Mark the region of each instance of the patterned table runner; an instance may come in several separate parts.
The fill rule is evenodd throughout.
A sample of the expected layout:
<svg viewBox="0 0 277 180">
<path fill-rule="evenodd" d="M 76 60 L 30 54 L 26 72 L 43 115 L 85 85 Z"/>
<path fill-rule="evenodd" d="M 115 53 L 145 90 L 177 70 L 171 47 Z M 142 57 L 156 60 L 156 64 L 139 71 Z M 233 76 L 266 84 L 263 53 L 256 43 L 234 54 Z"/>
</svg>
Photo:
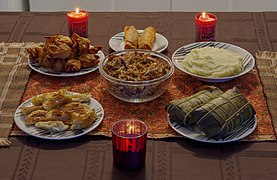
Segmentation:
<svg viewBox="0 0 277 180">
<path fill-rule="evenodd" d="M 257 112 L 258 125 L 254 133 L 243 140 L 248 141 L 265 141 L 276 140 L 275 132 L 264 94 L 262 85 L 258 71 L 256 68 L 244 76 L 228 82 L 222 83 L 204 83 L 194 79 L 178 70 L 175 71 L 167 90 L 162 96 L 150 102 L 137 104 L 123 102 L 113 97 L 107 92 L 103 83 L 103 79 L 98 71 L 82 76 L 70 78 L 49 77 L 32 71 L 28 84 L 21 101 L 22 102 L 35 95 L 47 92 L 56 91 L 62 88 L 72 91 L 83 93 L 90 92 L 94 98 L 102 104 L 105 112 L 105 116 L 103 121 L 99 127 L 89 134 L 92 135 L 98 135 L 111 136 L 110 127 L 116 121 L 125 118 L 138 118 L 144 121 L 149 126 L 148 138 L 155 138 L 180 137 L 167 123 L 167 114 L 165 110 L 165 105 L 174 99 L 188 96 L 197 92 L 202 85 L 214 85 L 225 91 L 237 85 L 238 88 L 254 107 Z M 12 135 L 25 135 L 15 125 L 11 134 Z M 264 61 L 261 59 L 257 59 L 257 61 Z"/>
<path fill-rule="evenodd" d="M 11 43 L 13 44 L 5 43 L 0 43 L 0 103 L 0 146 L 6 146 L 10 143 L 7 138 L 9 135 L 14 121 L 13 118 L 15 110 L 19 104 L 27 83 L 29 79 L 30 70 L 27 64 L 27 58 L 26 54 L 25 47 L 31 43 Z"/>
</svg>

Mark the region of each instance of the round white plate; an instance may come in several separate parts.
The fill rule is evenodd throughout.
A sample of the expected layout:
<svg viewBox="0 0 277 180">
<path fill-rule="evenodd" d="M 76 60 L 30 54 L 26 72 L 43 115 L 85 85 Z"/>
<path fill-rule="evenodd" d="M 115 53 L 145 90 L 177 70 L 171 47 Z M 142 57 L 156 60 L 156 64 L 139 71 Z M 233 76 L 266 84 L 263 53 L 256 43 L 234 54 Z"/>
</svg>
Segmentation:
<svg viewBox="0 0 277 180">
<path fill-rule="evenodd" d="M 125 43 L 124 38 L 124 32 L 121 32 L 117 34 L 110 38 L 109 42 L 109 46 L 115 51 L 120 51 L 124 50 Z M 165 50 L 167 48 L 168 44 L 168 40 L 162 35 L 158 33 L 156 33 L 156 39 L 153 46 L 152 51 L 161 52 Z M 139 37 L 142 34 L 143 30 L 138 30 Z"/>
<path fill-rule="evenodd" d="M 78 76 L 90 73 L 98 69 L 99 67 L 99 63 L 95 66 L 88 68 L 81 69 L 79 72 L 54 72 L 47 68 L 39 65 L 38 63 L 33 63 L 29 60 L 28 59 L 28 64 L 30 68 L 39 73 L 50 76 L 61 77 L 69 77 Z M 102 61 L 105 57 L 104 53 L 102 51 L 98 51 L 97 55 L 100 57 L 99 60 Z"/>
<path fill-rule="evenodd" d="M 210 139 L 202 132 L 196 127 L 194 127 L 193 131 L 192 129 L 188 129 L 188 128 L 178 123 L 173 120 L 168 116 L 168 122 L 171 127 L 178 133 L 190 139 L 202 142 L 213 143 L 225 143 L 230 142 L 237 141 L 246 137 L 252 133 L 255 129 L 257 125 L 257 123 L 256 114 L 255 116 L 243 124 L 239 127 L 233 130 L 232 132 L 222 139 L 217 140 L 212 138 Z"/>
<path fill-rule="evenodd" d="M 73 131 L 69 130 L 61 132 L 56 133 L 52 133 L 46 130 L 38 128 L 33 125 L 25 125 L 25 117 L 21 112 L 21 108 L 29 106 L 32 106 L 32 103 L 30 102 L 31 98 L 21 104 L 17 109 L 14 115 L 14 120 L 17 126 L 24 132 L 32 136 L 33 136 L 44 139 L 53 140 L 62 140 L 74 138 L 84 135 L 95 129 L 103 120 L 104 116 L 104 110 L 102 106 L 99 102 L 92 98 L 88 104 L 91 109 L 95 109 L 96 110 L 97 118 L 90 126 L 84 129 L 76 130 Z"/>
<path fill-rule="evenodd" d="M 255 64 L 255 60 L 254 58 L 249 52 L 242 48 L 231 44 L 220 42 L 197 42 L 195 43 L 189 44 L 181 47 L 174 52 L 172 56 L 172 59 L 175 66 L 180 70 L 190 75 L 199 80 L 207 82 L 225 82 L 241 76 L 251 71 Z M 183 61 L 185 56 L 189 53 L 194 49 L 203 47 L 207 47 L 205 46 L 209 46 L 213 47 L 226 49 L 239 54 L 243 57 L 243 71 L 238 74 L 233 76 L 216 78 L 200 76 L 192 73 L 188 71 L 183 67 L 184 65 Z"/>
</svg>

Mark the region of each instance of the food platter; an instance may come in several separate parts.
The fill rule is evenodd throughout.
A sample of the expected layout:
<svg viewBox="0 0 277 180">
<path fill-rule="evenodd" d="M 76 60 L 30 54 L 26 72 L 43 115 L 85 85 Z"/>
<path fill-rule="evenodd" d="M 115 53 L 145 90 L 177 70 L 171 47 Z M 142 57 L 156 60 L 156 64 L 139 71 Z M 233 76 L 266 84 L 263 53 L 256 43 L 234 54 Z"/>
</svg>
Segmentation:
<svg viewBox="0 0 277 180">
<path fill-rule="evenodd" d="M 110 38 L 109 42 L 109 46 L 115 51 L 120 51 L 124 50 L 124 44 L 125 46 L 124 37 L 124 32 L 121 32 L 114 35 L 114 36 Z M 158 33 L 156 33 L 156 39 L 153 46 L 152 51 L 161 52 L 165 50 L 167 48 L 168 44 L 168 40 L 162 35 Z M 143 31 L 144 30 L 138 30 L 138 34 L 141 35 Z"/>
<path fill-rule="evenodd" d="M 240 140 L 246 137 L 252 133 L 255 129 L 257 125 L 257 121 L 256 114 L 254 117 L 244 123 L 239 127 L 235 129 L 225 137 L 221 139 L 217 140 L 212 138 L 210 139 L 206 136 L 205 136 L 203 132 L 202 132 L 197 128 L 198 127 L 188 128 L 178 123 L 173 120 L 168 116 L 168 122 L 171 127 L 172 128 L 178 133 L 183 136 L 190 139 L 202 142 L 211 143 L 224 143 L 236 141 Z"/>
<path fill-rule="evenodd" d="M 172 56 L 172 60 L 174 64 L 178 69 L 191 76 L 199 80 L 206 82 L 225 82 L 241 76 L 244 75 L 250 71 L 251 71 L 255 64 L 255 60 L 254 58 L 249 52 L 242 48 L 231 44 L 220 42 L 197 42 L 191 44 L 185 45 L 179 48 L 174 52 Z M 194 74 L 190 72 L 184 68 L 184 63 L 183 63 L 185 56 L 189 53 L 194 49 L 198 48 L 207 47 L 207 46 L 225 49 L 239 54 L 243 57 L 243 68 L 241 72 L 239 74 L 231 76 L 225 77 L 218 77 L 220 78 L 213 77 L 209 77 L 201 76 Z"/>
<path fill-rule="evenodd" d="M 17 126 L 24 132 L 32 136 L 39 138 L 51 140 L 62 140 L 74 138 L 84 135 L 90 132 L 100 125 L 103 120 L 104 116 L 104 110 L 102 106 L 99 102 L 92 98 L 91 99 L 89 103 L 88 101 L 88 106 L 92 109 L 94 108 L 96 111 L 97 118 L 91 125 L 86 128 L 72 131 L 70 130 L 54 133 L 52 131 L 52 133 L 46 130 L 38 128 L 33 125 L 25 125 L 25 118 L 23 114 L 21 112 L 21 108 L 25 107 L 32 106 L 31 99 L 31 98 L 21 104 L 17 109 L 14 115 L 14 120 Z"/>
<path fill-rule="evenodd" d="M 38 63 L 33 63 L 29 60 L 28 59 L 28 64 L 31 69 L 39 73 L 50 76 L 61 77 L 71 77 L 84 75 L 92 72 L 98 69 L 99 68 L 99 64 L 95 66 L 88 68 L 81 69 L 80 71 L 76 72 L 54 72 L 47 68 L 39 65 Z M 100 50 L 97 54 L 100 58 L 99 59 L 101 62 L 105 57 L 104 53 Z"/>
</svg>

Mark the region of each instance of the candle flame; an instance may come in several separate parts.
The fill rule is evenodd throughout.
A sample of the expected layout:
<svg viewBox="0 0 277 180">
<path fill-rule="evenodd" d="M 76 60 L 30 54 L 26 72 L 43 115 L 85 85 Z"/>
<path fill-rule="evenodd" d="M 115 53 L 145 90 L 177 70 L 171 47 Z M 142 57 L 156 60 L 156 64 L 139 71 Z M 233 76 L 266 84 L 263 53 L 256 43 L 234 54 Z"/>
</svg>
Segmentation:
<svg viewBox="0 0 277 180">
<path fill-rule="evenodd" d="M 130 125 L 127 130 L 128 134 L 133 134 L 135 129 L 134 125 Z"/>
<path fill-rule="evenodd" d="M 202 18 L 206 18 L 206 12 L 202 12 Z"/>
<path fill-rule="evenodd" d="M 79 14 L 79 8 L 77 8 L 79 7 L 75 8 L 75 13 L 78 14 Z"/>
</svg>

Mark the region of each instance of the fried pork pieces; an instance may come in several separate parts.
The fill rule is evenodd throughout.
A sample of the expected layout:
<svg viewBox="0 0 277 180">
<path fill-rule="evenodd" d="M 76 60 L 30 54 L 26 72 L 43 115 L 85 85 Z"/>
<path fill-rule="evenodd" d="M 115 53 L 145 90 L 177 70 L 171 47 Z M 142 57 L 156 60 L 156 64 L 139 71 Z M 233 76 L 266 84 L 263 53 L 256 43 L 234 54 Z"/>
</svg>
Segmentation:
<svg viewBox="0 0 277 180">
<path fill-rule="evenodd" d="M 103 48 L 99 46 L 90 46 L 90 40 L 82 37 L 74 33 L 71 38 L 67 36 L 61 35 L 49 36 L 45 37 L 45 44 L 34 47 L 26 48 L 29 55 L 30 61 L 33 63 L 37 63 L 40 65 L 50 69 L 54 72 L 77 72 L 84 68 L 88 68 L 97 65 L 100 57 L 96 54 Z"/>
</svg>

